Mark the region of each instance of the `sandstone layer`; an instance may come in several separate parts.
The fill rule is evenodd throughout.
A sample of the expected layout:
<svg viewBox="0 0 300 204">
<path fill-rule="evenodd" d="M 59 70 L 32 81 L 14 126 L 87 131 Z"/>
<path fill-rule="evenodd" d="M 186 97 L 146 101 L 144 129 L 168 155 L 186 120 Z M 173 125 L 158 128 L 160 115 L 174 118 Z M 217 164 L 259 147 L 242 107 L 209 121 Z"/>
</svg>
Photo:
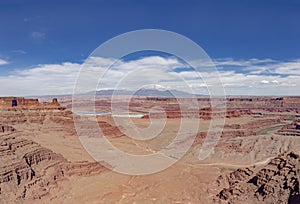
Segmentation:
<svg viewBox="0 0 300 204">
<path fill-rule="evenodd" d="M 275 199 L 288 203 L 298 199 L 296 184 L 298 181 L 294 175 L 297 168 L 298 158 L 297 153 L 291 153 L 290 149 L 298 149 L 300 145 L 300 138 L 290 134 L 298 131 L 299 105 L 299 97 L 228 97 L 227 102 L 227 111 L 216 111 L 216 118 L 225 117 L 225 125 L 217 128 L 222 128 L 221 134 L 216 146 L 209 156 L 203 160 L 199 160 L 198 156 L 204 142 L 215 138 L 207 138 L 212 116 L 212 110 L 209 103 L 210 98 L 200 97 L 198 110 L 189 108 L 186 112 L 181 112 L 175 99 L 148 97 L 132 98 L 129 105 L 131 114 L 144 114 L 144 118 L 129 118 L 135 127 L 126 132 L 126 122 L 118 126 L 116 122 L 116 117 L 111 114 L 93 116 L 90 123 L 85 123 L 82 128 L 95 133 L 95 137 L 99 136 L 98 132 L 92 130 L 92 123 L 97 123 L 103 134 L 113 146 L 129 154 L 144 155 L 158 153 L 161 149 L 172 148 L 168 146 L 176 137 L 181 125 L 181 117 L 187 116 L 186 130 L 194 129 L 195 116 L 199 119 L 199 127 L 194 143 L 185 156 L 172 166 L 161 172 L 145 176 L 123 175 L 112 171 L 106 167 L 114 168 L 106 163 L 100 165 L 90 156 L 81 144 L 74 126 L 74 117 L 85 120 L 91 116 L 75 114 L 70 111 L 70 97 L 57 99 L 68 108 L 65 111 L 56 99 L 49 103 L 45 100 L 27 100 L 19 99 L 16 107 L 12 101 L 16 98 L 5 98 L 6 104 L 0 106 L 0 151 L 1 155 L 0 176 L 0 203 L 146 203 L 276 203 Z M 165 123 L 164 128 L 149 140 L 137 140 L 130 137 L 137 128 L 147 129 L 150 124 L 160 125 Z M 107 97 L 96 98 L 96 111 L 110 112 L 112 103 L 122 111 L 126 106 L 125 100 L 121 97 L 113 102 Z M 82 101 L 83 110 L 95 101 Z M 167 117 L 161 118 L 162 113 L 158 107 L 164 109 Z M 180 148 L 183 143 L 178 142 L 174 148 Z M 187 105 L 190 99 L 182 99 Z M 288 153 L 277 157 L 284 152 Z M 119 122 L 123 119 L 118 117 Z"/>
<path fill-rule="evenodd" d="M 268 164 L 261 167 L 252 167 L 239 169 L 227 175 L 220 176 L 217 182 L 223 189 L 215 196 L 214 202 L 219 203 L 254 203 L 291 204 L 295 204 L 300 202 L 299 180 L 300 166 L 300 157 L 298 153 L 290 152 L 272 159 Z"/>
</svg>

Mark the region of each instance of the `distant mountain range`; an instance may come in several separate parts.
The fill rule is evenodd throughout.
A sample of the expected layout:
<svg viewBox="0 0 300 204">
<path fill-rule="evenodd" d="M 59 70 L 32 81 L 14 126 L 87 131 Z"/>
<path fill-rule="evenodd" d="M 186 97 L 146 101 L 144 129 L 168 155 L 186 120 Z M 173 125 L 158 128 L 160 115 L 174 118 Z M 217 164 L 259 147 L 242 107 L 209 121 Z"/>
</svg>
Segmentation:
<svg viewBox="0 0 300 204">
<path fill-rule="evenodd" d="M 140 89 L 134 93 L 132 93 L 132 91 L 128 89 L 106 89 L 88 92 L 81 95 L 87 95 L 106 96 L 110 96 L 114 95 L 119 96 L 129 96 L 131 95 L 145 97 L 158 97 L 171 98 L 175 97 L 184 98 L 189 98 L 197 96 L 203 96 L 201 95 L 194 95 L 190 93 L 182 91 L 176 90 L 177 89 L 168 90 L 160 86 L 157 85 L 149 87 Z M 66 94 L 64 95 L 54 95 L 34 96 L 35 97 L 41 98 L 60 97 L 68 97 L 73 95 L 71 94 Z"/>
<path fill-rule="evenodd" d="M 132 91 L 124 89 L 118 90 L 111 89 L 101 90 L 96 91 L 96 95 L 98 96 L 102 96 L 121 95 L 129 95 L 149 97 L 164 97 L 168 98 L 179 97 L 183 98 L 186 97 L 192 97 L 196 95 L 194 95 L 183 91 L 175 90 L 166 90 L 155 88 L 143 88 L 141 89 L 140 89 L 133 94 Z M 95 94 L 95 92 L 90 92 L 87 94 Z"/>
</svg>

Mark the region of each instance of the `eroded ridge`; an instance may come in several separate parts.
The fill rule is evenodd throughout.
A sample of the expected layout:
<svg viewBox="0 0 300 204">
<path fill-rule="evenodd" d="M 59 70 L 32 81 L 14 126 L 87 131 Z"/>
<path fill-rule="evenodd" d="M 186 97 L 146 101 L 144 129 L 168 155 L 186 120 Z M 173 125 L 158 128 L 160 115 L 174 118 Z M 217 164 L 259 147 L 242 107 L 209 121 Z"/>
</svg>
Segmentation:
<svg viewBox="0 0 300 204">
<path fill-rule="evenodd" d="M 272 159 L 268 164 L 261 167 L 253 167 L 238 169 L 235 171 L 226 175 L 221 175 L 217 181 L 218 185 L 223 188 L 214 198 L 214 202 L 221 203 L 279 203 L 299 203 L 300 201 L 299 183 L 300 163 L 300 157 L 298 152 L 291 151 Z"/>
</svg>

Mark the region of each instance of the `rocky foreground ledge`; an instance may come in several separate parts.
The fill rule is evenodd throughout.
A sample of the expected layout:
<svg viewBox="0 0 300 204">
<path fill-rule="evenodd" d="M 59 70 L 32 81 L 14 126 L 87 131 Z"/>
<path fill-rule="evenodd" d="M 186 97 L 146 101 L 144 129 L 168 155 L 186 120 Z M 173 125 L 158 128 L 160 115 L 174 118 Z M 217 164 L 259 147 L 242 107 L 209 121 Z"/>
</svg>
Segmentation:
<svg viewBox="0 0 300 204">
<path fill-rule="evenodd" d="M 50 189 L 55 187 L 58 181 L 66 179 L 70 176 L 77 175 L 89 175 L 94 173 L 98 173 L 107 170 L 97 162 L 70 162 L 61 155 L 54 152 L 28 139 L 25 139 L 14 133 L 14 128 L 5 126 L 5 131 L 0 134 L 0 201 L 4 201 L 8 203 L 22 203 L 25 201 L 40 199 L 48 194 Z"/>
<path fill-rule="evenodd" d="M 299 182 L 300 164 L 300 156 L 298 152 L 292 151 L 289 152 L 272 159 L 268 164 L 260 167 L 253 167 L 238 169 L 235 171 L 226 175 L 221 175 L 217 181 L 217 185 L 223 189 L 215 196 L 214 203 L 252 203 L 293 204 L 299 204 L 300 202 Z"/>
<path fill-rule="evenodd" d="M 40 128 L 47 123 L 51 123 L 63 126 L 66 125 L 72 127 L 72 113 L 66 110 L 58 103 L 57 99 L 53 99 L 52 102 L 43 104 L 39 103 L 38 99 L 30 99 L 11 97 L 0 98 L 0 203 L 21 203 L 35 201 L 42 199 L 48 195 L 51 189 L 56 188 L 59 181 L 65 180 L 73 176 L 90 175 L 95 173 L 99 173 L 107 169 L 96 162 L 86 162 L 84 161 L 72 162 L 68 160 L 62 155 L 42 146 L 27 137 L 31 134 L 35 134 L 32 132 L 24 131 L 20 127 L 32 128 L 36 126 Z"/>
</svg>

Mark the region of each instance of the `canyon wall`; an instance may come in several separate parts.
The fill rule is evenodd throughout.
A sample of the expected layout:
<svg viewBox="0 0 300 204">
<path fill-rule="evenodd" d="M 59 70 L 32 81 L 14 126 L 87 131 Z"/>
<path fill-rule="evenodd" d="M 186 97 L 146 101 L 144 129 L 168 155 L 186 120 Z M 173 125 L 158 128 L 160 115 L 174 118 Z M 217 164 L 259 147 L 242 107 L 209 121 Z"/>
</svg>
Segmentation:
<svg viewBox="0 0 300 204">
<path fill-rule="evenodd" d="M 40 199 L 48 194 L 49 194 L 50 189 L 56 186 L 59 181 L 66 179 L 70 176 L 75 176 L 90 175 L 96 173 L 100 173 L 106 170 L 106 168 L 102 166 L 97 162 L 70 162 L 61 155 L 39 145 L 31 140 L 25 138 L 15 133 L 13 134 L 9 133 L 0 133 L 0 201 L 4 201 L 8 203 L 22 203 L 26 200 L 30 204 L 29 200 Z"/>
<path fill-rule="evenodd" d="M 283 155 L 281 155 L 273 159 L 267 164 L 261 167 L 253 167 L 238 169 L 235 171 L 226 175 L 221 175 L 217 181 L 217 185 L 221 188 L 224 188 L 214 197 L 214 203 L 283 203 L 281 204 L 295 203 L 295 204 L 300 202 L 299 182 L 300 163 L 299 154 L 294 152 L 290 152 Z"/>
<path fill-rule="evenodd" d="M 52 99 L 52 102 L 48 103 L 40 103 L 38 99 L 31 99 L 20 97 L 1 97 L 0 100 L 0 110 L 5 109 L 65 109 L 57 102 L 59 101 L 55 98 Z"/>
</svg>

